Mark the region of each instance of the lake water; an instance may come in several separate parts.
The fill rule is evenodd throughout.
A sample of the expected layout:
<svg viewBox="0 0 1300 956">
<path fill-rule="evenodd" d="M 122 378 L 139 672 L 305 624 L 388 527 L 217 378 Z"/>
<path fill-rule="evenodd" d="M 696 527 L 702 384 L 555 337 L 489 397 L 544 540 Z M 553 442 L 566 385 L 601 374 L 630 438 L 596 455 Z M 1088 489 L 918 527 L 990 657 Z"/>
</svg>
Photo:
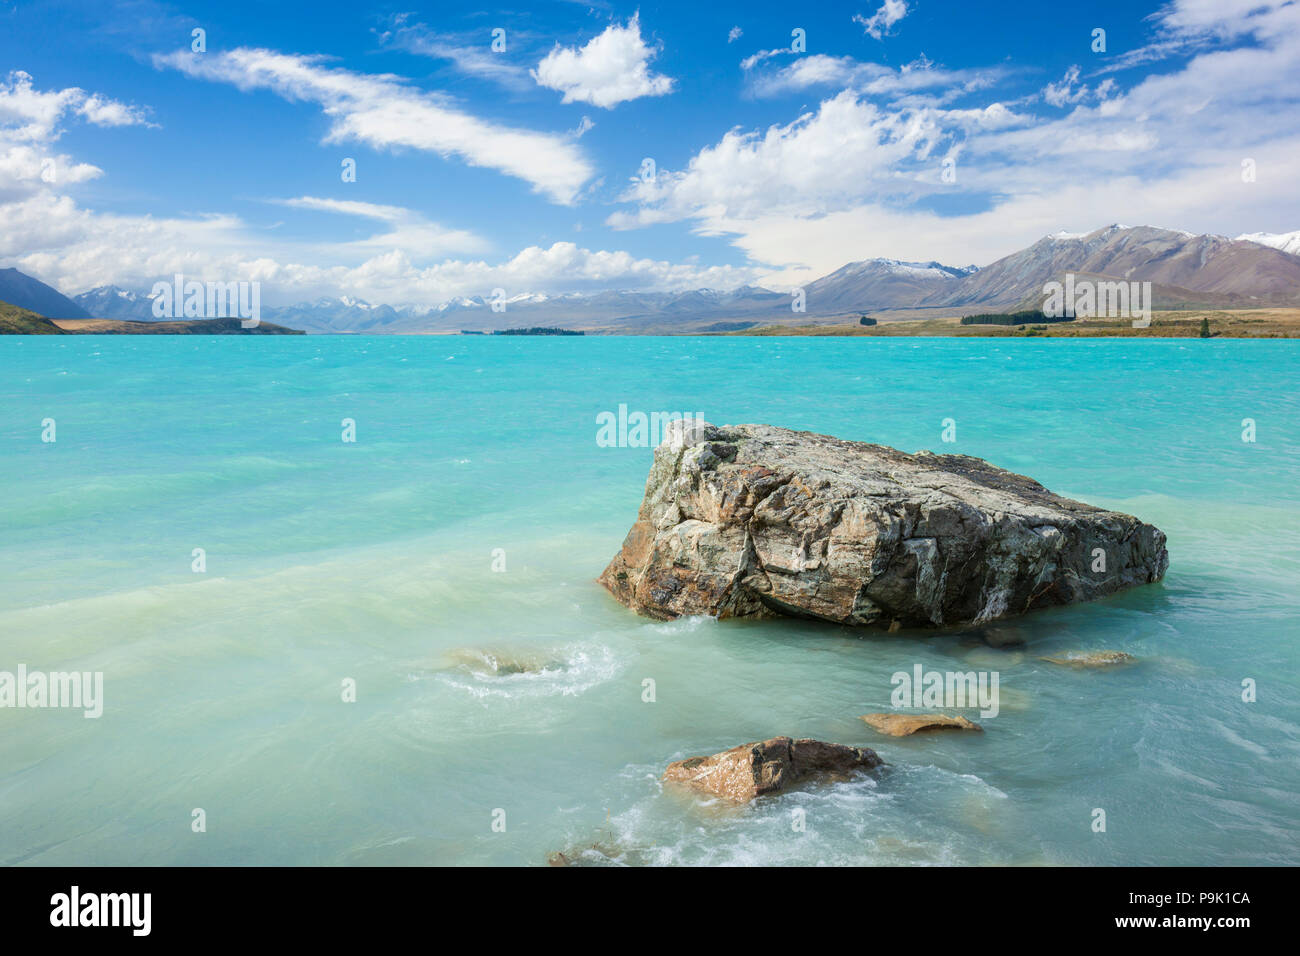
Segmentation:
<svg viewBox="0 0 1300 956">
<path fill-rule="evenodd" d="M 557 849 L 587 861 L 670 864 L 1297 864 L 1300 847 L 1300 346 L 1284 341 L 743 338 L 303 337 L 0 337 L 0 669 L 103 672 L 103 717 L 86 720 L 78 710 L 0 708 L 0 864 L 542 864 Z M 763 422 L 899 447 L 968 453 L 1034 477 L 1058 493 L 1135 514 L 1167 532 L 1171 562 L 1166 581 L 1089 605 L 1039 612 L 985 631 L 866 633 L 811 622 L 647 621 L 614 602 L 593 580 L 618 549 L 641 500 L 651 449 L 598 446 L 596 417 L 623 404 L 633 411 L 701 412 L 713 423 Z M 784 733 L 875 748 L 890 766 L 868 777 L 813 786 L 737 810 L 661 787 L 665 763 Z M 882 738 L 858 717 L 890 708 L 891 674 L 925 670 L 999 672 L 1002 708 L 981 733 Z M 1060 667 L 1042 657 L 1100 649 L 1128 651 L 1141 662 L 1104 671 Z M 43 419 L 54 419 L 55 442 L 42 441 Z M 356 442 L 342 441 L 344 418 L 354 420 Z"/>
</svg>

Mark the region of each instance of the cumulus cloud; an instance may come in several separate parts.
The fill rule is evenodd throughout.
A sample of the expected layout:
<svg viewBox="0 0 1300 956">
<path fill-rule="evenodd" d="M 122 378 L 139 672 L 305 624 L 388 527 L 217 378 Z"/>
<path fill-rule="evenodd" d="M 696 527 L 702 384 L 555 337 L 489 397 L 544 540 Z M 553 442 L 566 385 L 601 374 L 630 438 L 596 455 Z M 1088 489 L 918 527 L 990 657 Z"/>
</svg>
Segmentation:
<svg viewBox="0 0 1300 956">
<path fill-rule="evenodd" d="M 267 89 L 291 101 L 315 102 L 332 122 L 325 142 L 356 141 L 375 148 L 410 147 L 501 172 L 528 182 L 538 192 L 557 203 L 572 204 L 595 170 L 569 137 L 503 126 L 477 117 L 461 109 L 448 97 L 420 91 L 397 77 L 385 74 L 364 74 L 325 66 L 319 57 L 284 54 L 264 49 L 239 48 L 229 51 L 198 54 L 183 52 L 154 56 L 156 66 L 174 68 L 189 76 L 232 84 L 242 90 Z"/>
<path fill-rule="evenodd" d="M 608 110 L 619 103 L 649 96 L 661 96 L 672 92 L 675 80 L 665 75 L 651 73 L 649 66 L 657 51 L 646 45 L 641 36 L 639 18 L 635 16 L 624 26 L 613 24 L 581 48 L 556 46 L 538 65 L 532 74 L 538 85 L 563 92 L 563 102 L 585 102 Z"/>
<path fill-rule="evenodd" d="M 144 112 L 138 108 L 95 94 L 86 98 L 77 108 L 77 112 L 93 124 L 107 127 L 141 125 L 150 125 Z"/>
<path fill-rule="evenodd" d="M 400 306 L 434 307 L 456 298 L 486 295 L 499 286 L 513 293 L 593 291 L 612 288 L 652 291 L 679 291 L 703 287 L 732 288 L 754 281 L 755 270 L 741 266 L 705 266 L 639 257 L 625 251 L 582 248 L 568 241 L 529 247 L 495 261 L 459 256 L 429 262 L 428 251 L 417 242 L 404 242 L 404 228 L 423 223 L 417 214 L 399 207 L 308 197 L 280 200 L 285 207 L 358 216 L 383 222 L 390 230 L 373 238 L 352 242 L 321 244 L 285 240 L 230 215 L 159 217 L 98 213 L 78 207 L 70 198 L 47 193 L 0 206 L 0 260 L 72 294 L 106 283 L 144 289 L 178 271 L 202 280 L 261 281 L 267 305 L 285 305 L 322 295 L 349 296 Z"/>
<path fill-rule="evenodd" d="M 0 127 L 8 137 L 33 142 L 46 142 L 58 137 L 58 123 L 68 114 L 76 113 L 95 125 L 106 126 L 147 125 L 146 110 L 119 102 L 97 93 L 89 94 L 79 88 L 73 87 L 60 90 L 41 91 L 35 88 L 31 74 L 18 70 L 10 72 L 5 80 L 0 83 Z"/>
<path fill-rule="evenodd" d="M 738 26 L 733 26 L 728 33 L 728 43 L 731 43 L 740 38 L 743 34 L 742 28 Z"/>
<path fill-rule="evenodd" d="M 56 151 L 55 144 L 62 135 L 66 121 L 78 117 L 98 126 L 148 125 L 145 111 L 98 94 L 89 94 L 75 87 L 58 90 L 38 90 L 27 72 L 13 71 L 0 84 L 0 201 L 16 199 L 41 191 L 84 182 L 102 176 L 101 168 Z"/>
<path fill-rule="evenodd" d="M 865 33 L 878 40 L 882 39 L 889 31 L 892 26 L 903 19 L 908 11 L 907 3 L 903 0 L 885 0 L 882 6 L 869 18 L 859 14 L 855 14 L 853 21 L 862 25 Z"/>
<path fill-rule="evenodd" d="M 636 181 L 623 198 L 641 206 L 636 213 L 616 213 L 607 221 L 617 228 L 681 219 L 742 218 L 779 211 L 789 214 L 819 215 L 867 192 L 908 190 L 913 181 L 900 172 L 929 160 L 946 136 L 940 111 L 928 109 L 895 111 L 882 108 L 846 90 L 790 123 L 772 126 L 763 132 L 731 130 L 715 145 L 701 150 L 681 172 L 660 170 L 653 182 Z"/>
</svg>

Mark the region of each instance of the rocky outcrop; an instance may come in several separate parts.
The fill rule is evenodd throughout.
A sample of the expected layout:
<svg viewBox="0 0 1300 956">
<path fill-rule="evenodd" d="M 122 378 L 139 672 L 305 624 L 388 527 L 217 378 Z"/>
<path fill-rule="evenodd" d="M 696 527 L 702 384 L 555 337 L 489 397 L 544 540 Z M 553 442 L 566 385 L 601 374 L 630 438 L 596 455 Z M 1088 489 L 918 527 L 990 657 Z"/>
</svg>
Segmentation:
<svg viewBox="0 0 1300 956">
<path fill-rule="evenodd" d="M 1091 668 L 1106 667 L 1130 664 L 1136 662 L 1137 658 L 1124 652 L 1108 650 L 1089 652 L 1073 652 L 1061 657 L 1043 657 L 1042 660 L 1060 665 L 1081 668 Z"/>
<path fill-rule="evenodd" d="M 746 801 L 762 795 L 776 793 L 810 777 L 847 777 L 851 772 L 871 769 L 883 763 L 874 751 L 808 739 L 794 740 L 785 736 L 741 745 L 715 755 L 695 757 L 669 764 L 663 776 L 664 781 L 685 784 L 702 791 L 731 800 Z"/>
<path fill-rule="evenodd" d="M 844 624 L 891 628 L 983 623 L 1038 608 L 1088 600 L 1161 579 L 1168 565 L 1164 533 L 1136 518 L 1059 497 L 1035 481 L 965 455 L 906 454 L 893 448 L 761 425 L 715 426 L 687 420 L 672 423 L 655 454 L 638 516 L 623 546 L 598 579 L 620 602 L 659 620 L 698 614 L 728 617 L 795 615 Z"/>
<path fill-rule="evenodd" d="M 981 726 L 962 716 L 951 716 L 939 714 L 913 715 L 893 713 L 874 713 L 862 716 L 862 720 L 880 732 L 896 737 L 907 736 L 920 732 L 948 729 L 957 729 L 983 731 Z"/>
</svg>

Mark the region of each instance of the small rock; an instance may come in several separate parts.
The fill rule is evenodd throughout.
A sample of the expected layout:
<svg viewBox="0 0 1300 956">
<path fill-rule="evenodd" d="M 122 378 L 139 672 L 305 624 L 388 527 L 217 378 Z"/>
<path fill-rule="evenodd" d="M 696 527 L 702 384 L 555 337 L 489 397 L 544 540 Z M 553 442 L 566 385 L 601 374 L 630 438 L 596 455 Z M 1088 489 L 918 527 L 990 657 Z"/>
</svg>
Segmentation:
<svg viewBox="0 0 1300 956">
<path fill-rule="evenodd" d="M 946 729 L 958 729 L 982 731 L 982 727 L 964 717 L 935 714 L 914 715 L 893 713 L 873 713 L 860 717 L 868 724 L 880 732 L 893 736 L 908 736 L 919 732 Z"/>
<path fill-rule="evenodd" d="M 1123 652 L 1108 650 L 1092 652 L 1080 653 L 1072 652 L 1062 657 L 1043 657 L 1042 660 L 1060 665 L 1076 667 L 1105 667 L 1135 663 L 1138 658 Z"/>
<path fill-rule="evenodd" d="M 746 801 L 758 796 L 780 792 L 810 776 L 846 776 L 852 772 L 878 767 L 883 762 L 874 751 L 804 738 L 796 740 L 782 736 L 758 742 L 744 744 L 715 755 L 689 758 L 669 764 L 663 776 L 664 780 L 682 783 L 715 795 L 738 801 Z"/>
<path fill-rule="evenodd" d="M 626 847 L 610 840 L 594 842 L 588 845 L 580 845 L 547 854 L 547 865 L 554 867 L 625 866 L 646 866 L 653 865 L 660 859 L 652 847 Z"/>
</svg>

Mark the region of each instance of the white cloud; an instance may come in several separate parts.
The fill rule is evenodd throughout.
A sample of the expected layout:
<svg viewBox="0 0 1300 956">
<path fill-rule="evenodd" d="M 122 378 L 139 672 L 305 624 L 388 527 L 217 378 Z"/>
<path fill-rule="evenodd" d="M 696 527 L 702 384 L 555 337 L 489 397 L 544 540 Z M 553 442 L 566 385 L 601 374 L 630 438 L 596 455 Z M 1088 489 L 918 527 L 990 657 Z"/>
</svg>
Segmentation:
<svg viewBox="0 0 1300 956">
<path fill-rule="evenodd" d="M 845 90 L 789 124 L 772 126 L 762 133 L 731 130 L 717 144 L 700 151 L 682 172 L 660 170 L 654 182 L 636 181 L 623 198 L 641 205 L 636 214 L 615 213 L 608 222 L 617 228 L 688 218 L 706 222 L 720 218 L 746 218 L 772 212 L 816 216 L 847 204 L 865 193 L 911 192 L 916 179 L 903 173 L 928 160 L 947 135 L 940 125 L 943 113 L 930 109 L 889 111 Z"/>
<path fill-rule="evenodd" d="M 749 71 L 759 64 L 767 60 L 775 57 L 793 54 L 795 51 L 788 47 L 765 50 L 761 50 L 743 59 L 740 63 L 742 70 Z"/>
<path fill-rule="evenodd" d="M 642 40 L 638 16 L 634 16 L 624 27 L 614 23 L 580 49 L 557 46 L 538 65 L 533 75 L 538 85 L 563 92 L 563 102 L 585 102 L 608 110 L 619 103 L 643 97 L 666 95 L 672 91 L 675 80 L 665 75 L 651 73 L 649 63 L 657 53 Z"/>
<path fill-rule="evenodd" d="M 862 25 L 865 33 L 878 40 L 882 39 L 889 31 L 892 26 L 903 19 L 908 11 L 907 3 L 903 0 L 884 0 L 883 4 L 869 19 L 860 14 L 855 14 L 853 21 Z"/>
<path fill-rule="evenodd" d="M 1116 220 L 1233 235 L 1249 223 L 1278 223 L 1277 229 L 1300 218 L 1295 201 L 1279 209 L 1286 188 L 1251 191 L 1242 185 L 1227 149 L 1170 178 L 1154 181 L 1131 174 L 1069 183 L 1056 174 L 1026 184 L 1014 196 L 988 210 L 953 217 L 866 199 L 819 217 L 760 211 L 754 217 L 710 220 L 708 227 L 727 237 L 754 262 L 764 264 L 757 281 L 770 288 L 785 289 L 803 285 L 851 261 L 877 257 L 922 261 L 934 259 L 953 265 L 986 264 L 1061 229 L 1086 233 Z M 1300 177 L 1300 136 L 1288 143 L 1278 142 L 1259 157 L 1279 177 Z"/>
<path fill-rule="evenodd" d="M 86 98 L 77 108 L 78 113 L 95 125 L 111 127 L 137 125 L 150 125 L 143 111 L 135 107 L 94 94 Z"/>
<path fill-rule="evenodd" d="M 385 223 L 389 227 L 386 231 L 364 239 L 345 242 L 333 242 L 322 248 L 317 256 L 353 258 L 393 250 L 401 250 L 417 260 L 455 253 L 478 253 L 491 249 L 487 240 L 469 231 L 445 228 L 426 219 L 423 215 L 403 207 L 348 200 L 304 196 L 299 198 L 272 200 L 276 204 L 290 208 L 329 212 L 369 219 Z"/>
<path fill-rule="evenodd" d="M 154 282 L 179 272 L 204 280 L 259 280 L 266 305 L 284 305 L 324 295 L 347 295 L 378 303 L 432 307 L 461 296 L 488 295 L 498 286 L 515 293 L 591 291 L 613 288 L 653 291 L 679 291 L 703 287 L 732 288 L 753 281 L 755 270 L 730 266 L 704 266 L 638 257 L 622 250 L 592 250 L 567 242 L 529 247 L 495 262 L 458 257 L 422 264 L 425 250 L 402 245 L 402 226 L 416 215 L 399 207 L 307 197 L 281 201 L 284 206 L 366 217 L 389 224 L 393 231 L 359 242 L 321 244 L 290 242 L 228 215 L 163 218 L 95 213 L 78 207 L 69 197 L 46 194 L 0 206 L 0 260 L 72 294 L 106 283 L 146 289 Z"/>
<path fill-rule="evenodd" d="M 62 135 L 65 120 L 78 116 L 98 126 L 148 125 L 144 110 L 115 101 L 100 94 L 89 94 L 78 88 L 44 91 L 35 88 L 32 77 L 23 71 L 13 71 L 0 84 L 0 201 L 22 198 L 38 192 L 89 181 L 102 175 L 102 169 L 57 151 L 55 144 Z"/>
<path fill-rule="evenodd" d="M 896 96 L 923 91 L 944 91 L 933 101 L 942 102 L 991 86 L 1006 74 L 1002 67 L 954 70 L 936 66 L 923 56 L 896 69 L 879 63 L 859 61 L 849 56 L 835 57 L 823 54 L 804 55 L 775 70 L 754 70 L 763 60 L 763 53 L 742 61 L 742 67 L 751 72 L 750 89 L 756 96 L 772 96 L 817 87 L 847 88 L 872 96 Z"/>
<path fill-rule="evenodd" d="M 1095 72 L 1101 74 L 1114 72 L 1175 57 L 1188 56 L 1243 37 L 1252 37 L 1262 42 L 1271 42 L 1294 30 L 1296 13 L 1294 0 L 1172 0 L 1150 17 L 1157 24 L 1157 35 L 1153 41 L 1141 47 L 1110 57 Z"/>
<path fill-rule="evenodd" d="M 408 23 L 409 14 L 400 14 L 393 17 L 390 28 L 379 33 L 378 38 L 381 43 L 421 56 L 448 61 L 457 72 L 494 83 L 517 92 L 527 91 L 535 87 L 528 70 L 506 54 L 493 51 L 490 44 L 491 36 L 487 32 L 475 35 L 438 33 L 421 23 Z M 507 34 L 507 51 L 512 37 Z"/>
<path fill-rule="evenodd" d="M 1079 84 L 1080 68 L 1074 64 L 1068 70 L 1060 82 L 1055 84 L 1049 83 L 1042 91 L 1043 98 L 1050 105 L 1058 107 L 1077 104 L 1090 99 L 1104 101 L 1115 92 L 1116 84 L 1113 79 L 1105 79 L 1093 90 L 1086 84 Z"/>
<path fill-rule="evenodd" d="M 742 28 L 738 26 L 733 26 L 728 33 L 728 38 L 727 42 L 731 43 L 740 38 L 743 34 Z"/>
<path fill-rule="evenodd" d="M 88 94 L 79 88 L 73 87 L 55 91 L 40 91 L 35 88 L 30 74 L 18 69 L 9 73 L 6 79 L 0 83 L 0 129 L 11 139 L 46 142 L 59 137 L 58 124 L 68 113 L 78 113 L 93 124 L 102 126 L 147 125 L 146 113 L 142 109 L 113 100 L 100 94 Z"/>
<path fill-rule="evenodd" d="M 242 90 L 267 89 L 289 100 L 304 100 L 318 104 L 333 123 L 325 142 L 357 141 L 375 148 L 410 147 L 498 171 L 523 180 L 556 203 L 571 204 L 595 170 L 569 137 L 502 126 L 466 113 L 445 96 L 419 91 L 399 78 L 388 74 L 363 74 L 323 66 L 319 58 L 287 54 L 261 49 L 239 48 L 231 51 L 196 54 L 185 52 L 155 56 L 155 65 L 175 68 L 190 76 L 232 84 Z"/>
</svg>

